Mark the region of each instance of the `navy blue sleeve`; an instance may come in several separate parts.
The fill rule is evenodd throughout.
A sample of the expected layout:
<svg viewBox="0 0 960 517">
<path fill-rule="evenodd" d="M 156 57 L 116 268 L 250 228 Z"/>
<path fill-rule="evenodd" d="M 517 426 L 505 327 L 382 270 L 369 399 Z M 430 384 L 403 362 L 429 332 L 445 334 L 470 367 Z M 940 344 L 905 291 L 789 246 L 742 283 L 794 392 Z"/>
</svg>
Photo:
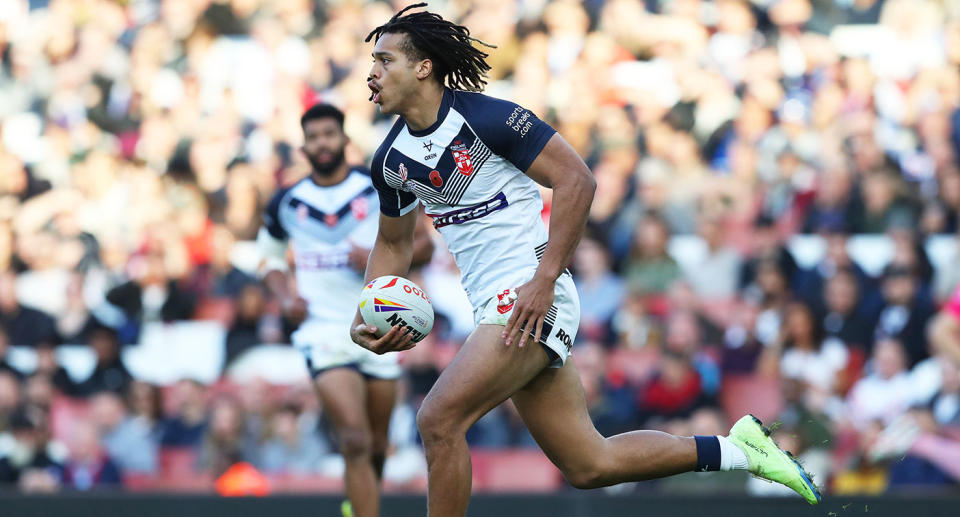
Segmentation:
<svg viewBox="0 0 960 517">
<path fill-rule="evenodd" d="M 556 131 L 530 111 L 512 102 L 499 99 L 476 93 L 457 92 L 457 101 L 456 108 L 461 111 L 481 139 L 494 153 L 507 159 L 522 172 L 527 170 Z"/>
<path fill-rule="evenodd" d="M 282 200 L 290 188 L 285 188 L 277 191 L 271 199 L 266 208 L 263 215 L 263 225 L 267 230 L 271 236 L 279 240 L 285 240 L 289 237 L 287 231 L 284 229 L 280 220 L 279 213 Z"/>
<path fill-rule="evenodd" d="M 407 213 L 417 201 L 416 194 L 396 189 L 387 184 L 384 175 L 384 163 L 386 155 L 396 136 L 403 127 L 403 123 L 398 119 L 385 139 L 374 155 L 370 171 L 371 180 L 378 194 L 381 214 L 391 217 L 399 217 Z"/>
</svg>

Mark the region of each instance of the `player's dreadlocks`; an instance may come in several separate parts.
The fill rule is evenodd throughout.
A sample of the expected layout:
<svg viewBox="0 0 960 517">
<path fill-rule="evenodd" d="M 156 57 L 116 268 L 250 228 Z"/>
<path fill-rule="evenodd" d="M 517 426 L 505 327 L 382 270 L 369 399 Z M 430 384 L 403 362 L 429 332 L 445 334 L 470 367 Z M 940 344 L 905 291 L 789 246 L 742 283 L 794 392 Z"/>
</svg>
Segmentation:
<svg viewBox="0 0 960 517">
<path fill-rule="evenodd" d="M 453 89 L 473 91 L 482 91 L 486 83 L 484 79 L 491 67 L 484 59 L 489 55 L 473 46 L 472 42 L 476 42 L 489 48 L 497 48 L 470 36 L 468 28 L 443 19 L 440 15 L 426 11 L 404 14 L 411 9 L 425 7 L 427 3 L 417 3 L 402 9 L 387 22 L 373 30 L 365 39 L 367 43 L 373 38 L 377 41 L 383 35 L 389 33 L 402 33 L 407 35 L 402 48 L 406 55 L 414 60 L 429 59 L 433 62 L 433 72 L 441 84 L 445 83 Z"/>
</svg>

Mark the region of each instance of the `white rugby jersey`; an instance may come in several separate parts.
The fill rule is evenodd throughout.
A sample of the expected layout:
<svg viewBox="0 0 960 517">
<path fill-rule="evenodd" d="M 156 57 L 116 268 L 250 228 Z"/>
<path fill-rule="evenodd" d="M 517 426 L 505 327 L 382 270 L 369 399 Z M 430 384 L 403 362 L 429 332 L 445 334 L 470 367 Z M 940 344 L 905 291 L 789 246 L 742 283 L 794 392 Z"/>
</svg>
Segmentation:
<svg viewBox="0 0 960 517">
<path fill-rule="evenodd" d="M 298 292 L 308 303 L 309 317 L 334 322 L 352 321 L 363 285 L 363 274 L 350 267 L 347 261 L 352 242 L 360 247 L 372 248 L 376 239 L 378 224 L 377 212 L 379 201 L 367 170 L 362 168 L 353 168 L 345 180 L 333 186 L 320 187 L 309 176 L 289 188 L 278 191 L 271 200 L 264 214 L 264 230 L 275 239 L 290 242 L 295 259 Z"/>
<path fill-rule="evenodd" d="M 546 245 L 547 233 L 541 218 L 542 200 L 535 182 L 524 173 L 556 131 L 527 110 L 513 103 L 476 93 L 445 89 L 437 121 L 424 131 L 412 131 L 400 116 L 374 156 L 371 175 L 380 198 L 380 211 L 387 216 L 398 217 L 414 209 L 419 199 L 445 240 L 462 274 L 462 284 L 475 309 L 500 290 L 519 286 L 532 278 Z"/>
</svg>

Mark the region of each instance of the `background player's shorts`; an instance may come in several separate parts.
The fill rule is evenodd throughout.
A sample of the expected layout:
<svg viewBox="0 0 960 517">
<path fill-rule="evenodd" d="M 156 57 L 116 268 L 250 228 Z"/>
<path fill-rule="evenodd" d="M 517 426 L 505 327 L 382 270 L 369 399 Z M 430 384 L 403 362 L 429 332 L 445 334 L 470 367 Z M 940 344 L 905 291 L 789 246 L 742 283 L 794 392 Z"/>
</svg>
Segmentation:
<svg viewBox="0 0 960 517">
<path fill-rule="evenodd" d="M 541 345 L 546 349 L 552 360 L 550 367 L 561 368 L 569 356 L 572 345 L 577 333 L 580 319 L 580 308 L 579 297 L 571 275 L 566 271 L 556 280 L 554 303 L 545 318 L 541 333 Z M 476 324 L 492 324 L 505 326 L 513 311 L 515 297 L 514 288 L 519 286 L 506 286 L 493 297 L 478 308 L 474 314 Z"/>
<path fill-rule="evenodd" d="M 325 371 L 333 368 L 346 367 L 355 369 L 365 376 L 380 379 L 397 379 L 401 374 L 401 369 L 398 363 L 399 353 L 376 354 L 363 348 L 352 341 L 349 334 L 350 322 L 333 322 L 308 319 L 292 334 L 293 346 L 303 352 L 312 378 Z"/>
</svg>

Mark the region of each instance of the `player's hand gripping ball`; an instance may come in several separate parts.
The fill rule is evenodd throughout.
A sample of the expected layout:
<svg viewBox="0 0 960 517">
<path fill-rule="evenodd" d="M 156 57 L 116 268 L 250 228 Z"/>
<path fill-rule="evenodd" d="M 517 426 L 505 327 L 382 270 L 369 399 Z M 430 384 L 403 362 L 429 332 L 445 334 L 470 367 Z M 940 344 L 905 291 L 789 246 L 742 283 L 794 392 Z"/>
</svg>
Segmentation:
<svg viewBox="0 0 960 517">
<path fill-rule="evenodd" d="M 411 333 L 414 342 L 420 342 L 432 329 L 434 321 L 434 314 L 431 303 L 424 290 L 408 279 L 396 276 L 382 276 L 368 283 L 362 291 L 359 309 L 365 324 L 377 327 L 376 337 L 381 337 L 394 326 L 399 325 Z"/>
</svg>

